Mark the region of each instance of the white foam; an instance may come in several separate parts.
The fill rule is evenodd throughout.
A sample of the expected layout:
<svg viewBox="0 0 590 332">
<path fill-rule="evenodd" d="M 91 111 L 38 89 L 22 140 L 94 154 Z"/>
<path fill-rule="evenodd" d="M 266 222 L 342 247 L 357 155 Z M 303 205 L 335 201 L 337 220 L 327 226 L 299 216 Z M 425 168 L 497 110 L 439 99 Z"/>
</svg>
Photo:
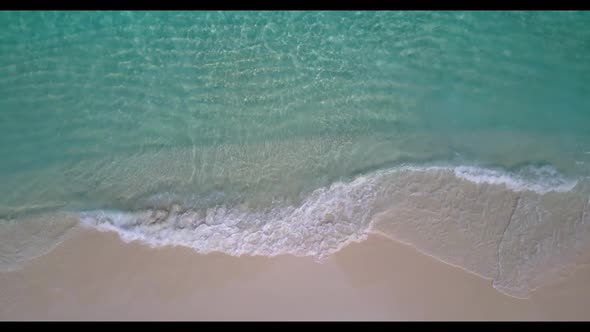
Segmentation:
<svg viewBox="0 0 590 332">
<path fill-rule="evenodd" d="M 179 207 L 173 207 L 170 211 L 158 210 L 150 210 L 138 212 L 92 211 L 80 214 L 82 221 L 103 230 L 116 231 L 126 241 L 140 240 L 153 246 L 178 245 L 190 247 L 202 253 L 219 251 L 238 256 L 243 254 L 271 256 L 286 254 L 301 256 L 315 256 L 320 260 L 326 256 L 339 250 L 349 242 L 365 239 L 372 212 L 371 207 L 376 197 L 373 190 L 377 182 L 375 177 L 360 177 L 349 183 L 336 183 L 329 187 L 316 190 L 297 207 L 280 205 L 264 210 L 256 210 L 245 207 L 233 207 L 219 206 L 207 209 L 180 211 Z"/>
<path fill-rule="evenodd" d="M 456 177 L 464 179 L 474 183 L 482 184 L 503 185 L 515 192 L 530 191 L 542 194 L 550 192 L 565 192 L 570 191 L 578 184 L 577 180 L 567 178 L 560 173 L 553 167 L 545 165 L 546 166 L 528 166 L 515 173 L 499 169 L 485 168 L 474 166 L 407 166 L 403 168 L 415 171 L 430 171 L 445 170 L 452 171 Z"/>
<path fill-rule="evenodd" d="M 567 192 L 572 190 L 577 184 L 577 180 L 571 180 L 566 178 L 553 168 L 549 166 L 544 166 L 540 167 L 527 167 L 517 174 L 512 174 L 496 170 L 491 170 L 472 167 L 456 167 L 455 174 L 459 177 L 478 183 L 483 182 L 491 184 L 504 184 L 513 191 L 532 191 L 540 194 L 544 194 L 550 192 Z"/>
<path fill-rule="evenodd" d="M 348 243 L 366 237 L 375 208 L 375 201 L 382 192 L 383 178 L 406 171 L 415 172 L 449 171 L 458 178 L 479 184 L 504 185 L 512 191 L 532 191 L 542 194 L 552 191 L 569 191 L 576 185 L 575 181 L 567 181 L 552 168 L 527 169 L 526 173 L 537 177 L 528 182 L 521 176 L 498 170 L 464 166 L 458 167 L 436 166 L 404 166 L 361 176 L 349 182 L 334 183 L 330 187 L 318 189 L 305 198 L 300 206 L 292 206 L 278 203 L 270 208 L 262 210 L 240 206 L 236 207 L 220 206 L 202 209 L 180 211 L 180 207 L 175 206 L 168 210 L 148 210 L 136 212 L 106 211 L 88 211 L 81 214 L 82 221 L 103 230 L 116 231 L 126 241 L 140 240 L 154 246 L 171 245 L 187 246 L 203 253 L 221 251 L 233 255 L 247 254 L 272 256 L 282 254 L 323 257 L 337 251 Z"/>
<path fill-rule="evenodd" d="M 349 182 L 339 182 L 312 192 L 297 206 L 276 202 L 269 208 L 250 207 L 246 204 L 238 206 L 218 206 L 200 209 L 183 209 L 179 206 L 173 206 L 166 210 L 151 209 L 133 212 L 111 211 L 87 211 L 80 214 L 82 222 L 100 230 L 116 231 L 124 241 L 140 241 L 152 246 L 185 246 L 204 254 L 217 251 L 236 256 L 245 255 L 275 256 L 285 254 L 314 257 L 320 261 L 351 243 L 364 240 L 373 229 L 374 216 L 388 208 L 410 215 L 393 218 L 398 224 L 390 228 L 400 232 L 401 239 L 408 239 L 419 250 L 450 263 L 465 262 L 464 269 L 493 278 L 498 264 L 498 247 L 503 238 L 503 232 L 513 220 L 510 200 L 523 195 L 543 196 L 550 192 L 559 195 L 574 188 L 578 182 L 568 180 L 551 167 L 529 167 L 513 173 L 495 169 L 487 169 L 470 166 L 404 166 L 380 171 L 357 177 Z M 517 282 L 511 289 L 518 289 L 518 297 L 526 286 L 527 275 L 511 278 Z M 420 196 L 428 198 L 436 210 L 424 209 Z M 480 188 L 464 187 L 464 181 L 485 186 Z M 499 221 L 492 218 L 494 207 L 507 213 L 498 213 Z M 463 242 L 436 244 L 446 239 L 462 239 Z M 426 219 L 422 220 L 418 211 L 420 207 Z M 413 237 L 418 226 L 420 237 Z M 408 200 L 403 195 L 415 196 Z M 505 189 L 511 195 L 502 195 Z M 471 259 L 465 259 L 467 251 Z M 490 267 L 479 267 L 482 263 Z M 468 192 L 468 197 L 462 198 Z"/>
</svg>

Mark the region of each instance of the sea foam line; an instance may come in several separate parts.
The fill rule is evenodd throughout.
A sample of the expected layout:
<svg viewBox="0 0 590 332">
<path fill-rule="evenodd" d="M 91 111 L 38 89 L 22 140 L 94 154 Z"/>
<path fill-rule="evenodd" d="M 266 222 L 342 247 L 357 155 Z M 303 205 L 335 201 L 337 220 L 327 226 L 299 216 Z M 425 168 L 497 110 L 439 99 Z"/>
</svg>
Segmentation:
<svg viewBox="0 0 590 332">
<path fill-rule="evenodd" d="M 550 192 L 563 192 L 571 190 L 576 186 L 577 181 L 568 180 L 549 166 L 525 169 L 518 174 L 512 174 L 504 171 L 468 166 L 453 167 L 445 166 L 415 166 L 407 165 L 387 170 L 383 170 L 360 176 L 349 182 L 337 182 L 312 192 L 300 206 L 278 205 L 262 210 L 258 210 L 239 207 L 219 206 L 195 210 L 184 210 L 179 206 L 173 206 L 168 210 L 150 210 L 130 212 L 116 211 L 86 211 L 81 213 L 82 221 L 99 229 L 115 231 L 126 241 L 140 240 L 153 246 L 178 245 L 190 247 L 202 253 L 221 251 L 233 255 L 247 254 L 272 256 L 282 254 L 289 254 L 322 258 L 339 250 L 351 241 L 359 241 L 367 236 L 373 216 L 376 212 L 376 201 L 380 198 L 383 180 L 404 172 L 450 172 L 456 178 L 478 184 L 503 185 L 513 191 L 531 191 L 541 195 Z"/>
<path fill-rule="evenodd" d="M 82 223 L 102 231 L 114 231 L 126 242 L 139 241 L 152 247 L 169 246 L 183 246 L 191 248 L 202 254 L 221 252 L 231 255 L 274 256 L 286 254 L 313 257 L 320 262 L 351 243 L 365 240 L 369 234 L 381 233 L 394 240 L 410 245 L 419 251 L 440 261 L 463 269 L 484 278 L 496 281 L 496 277 L 457 263 L 421 246 L 395 234 L 387 234 L 373 228 L 374 216 L 387 206 L 398 190 L 414 194 L 409 188 L 396 186 L 419 186 L 422 180 L 425 192 L 417 193 L 426 197 L 431 196 L 432 181 L 441 181 L 454 188 L 472 184 L 498 187 L 493 191 L 503 190 L 539 197 L 550 192 L 566 194 L 577 186 L 577 181 L 568 179 L 549 166 L 524 168 L 516 172 L 509 172 L 498 169 L 489 169 L 473 166 L 420 166 L 407 165 L 378 171 L 359 176 L 348 182 L 337 182 L 313 191 L 297 206 L 277 203 L 265 209 L 220 205 L 199 209 L 184 209 L 176 204 L 166 210 L 150 209 L 139 211 L 86 211 L 79 213 Z M 526 297 L 525 285 L 515 284 L 508 287 L 494 285 L 500 292 L 517 297 Z M 451 196 L 448 204 L 456 204 L 458 198 Z M 475 201 L 487 202 L 489 198 L 481 197 Z M 473 220 L 476 232 L 480 228 L 476 224 L 481 221 Z M 504 235 L 494 244 L 500 247 Z M 474 234 L 476 238 L 483 235 L 485 240 L 486 233 Z M 477 250 L 469 245 L 464 250 Z M 450 225 L 455 231 L 459 231 L 456 225 Z M 501 262 L 489 262 L 497 267 Z M 511 289 L 516 289 L 514 294 L 510 294 Z M 482 190 L 483 196 L 489 191 Z"/>
<path fill-rule="evenodd" d="M 564 192 L 571 191 L 579 182 L 574 179 L 569 179 L 565 177 L 554 168 L 548 165 L 540 166 L 528 166 L 521 169 L 517 172 L 508 172 L 502 169 L 486 168 L 474 166 L 404 166 L 394 171 L 404 170 L 421 171 L 434 171 L 447 170 L 452 172 L 457 177 L 477 184 L 504 185 L 511 190 L 516 192 L 531 191 L 540 194 L 545 194 L 551 192 Z"/>
</svg>

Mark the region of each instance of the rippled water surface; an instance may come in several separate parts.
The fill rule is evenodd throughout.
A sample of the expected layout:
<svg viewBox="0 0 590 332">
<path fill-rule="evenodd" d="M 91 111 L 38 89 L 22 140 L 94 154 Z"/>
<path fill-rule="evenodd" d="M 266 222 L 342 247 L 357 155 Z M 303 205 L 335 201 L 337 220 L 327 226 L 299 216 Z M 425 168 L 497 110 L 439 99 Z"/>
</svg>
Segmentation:
<svg viewBox="0 0 590 332">
<path fill-rule="evenodd" d="M 590 151 L 590 14 L 581 12 L 148 12 L 0 12 L 0 226 L 2 265 L 14 267 L 24 254 L 61 237 L 74 218 L 90 225 L 119 232 L 124 239 L 139 239 L 153 245 L 173 244 L 189 246 L 200 252 L 273 255 L 284 253 L 324 257 L 352 241 L 363 240 L 369 232 L 382 232 L 443 260 L 492 279 L 498 289 L 520 297 L 544 282 L 538 275 L 554 277 L 585 261 L 590 235 L 589 189 Z"/>
</svg>

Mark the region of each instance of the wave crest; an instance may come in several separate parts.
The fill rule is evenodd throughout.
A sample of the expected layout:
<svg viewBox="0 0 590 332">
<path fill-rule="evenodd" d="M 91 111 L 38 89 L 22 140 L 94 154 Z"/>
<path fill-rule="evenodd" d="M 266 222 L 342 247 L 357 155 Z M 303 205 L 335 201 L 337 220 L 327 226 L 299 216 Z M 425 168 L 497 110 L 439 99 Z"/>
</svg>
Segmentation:
<svg viewBox="0 0 590 332">
<path fill-rule="evenodd" d="M 413 246 L 419 251 L 492 280 L 495 288 L 512 296 L 523 297 L 580 261 L 590 261 L 584 250 L 590 243 L 589 185 L 566 178 L 550 167 L 530 167 L 514 172 L 468 166 L 405 166 L 362 175 L 348 182 L 339 182 L 313 191 L 296 205 L 278 201 L 264 208 L 244 200 L 241 204 L 194 208 L 172 205 L 165 209 L 148 209 L 136 211 L 117 211 L 97 210 L 80 212 L 82 223 L 103 230 L 116 231 L 124 241 L 138 240 L 152 246 L 187 246 L 201 253 L 222 252 L 232 255 L 254 255 L 273 256 L 285 254 L 315 257 L 319 262 L 352 242 L 364 240 L 370 233 L 380 233 Z M 549 271 L 546 264 L 553 264 Z"/>
</svg>

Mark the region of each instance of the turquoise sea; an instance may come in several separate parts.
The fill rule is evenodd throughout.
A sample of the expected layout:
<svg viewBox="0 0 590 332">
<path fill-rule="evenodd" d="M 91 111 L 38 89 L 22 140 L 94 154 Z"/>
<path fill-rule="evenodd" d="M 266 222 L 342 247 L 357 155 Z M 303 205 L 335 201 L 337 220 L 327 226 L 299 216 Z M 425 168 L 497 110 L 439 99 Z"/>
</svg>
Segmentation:
<svg viewBox="0 0 590 332">
<path fill-rule="evenodd" d="M 0 267 L 14 270 L 25 260 L 50 249 L 77 224 L 118 232 L 124 241 L 139 240 L 151 245 L 182 245 L 202 253 L 220 251 L 233 255 L 312 255 L 320 261 L 352 241 L 361 241 L 374 231 L 414 246 L 420 251 L 492 280 L 496 289 L 519 298 L 590 259 L 590 12 L 344 12 L 173 12 L 0 12 Z"/>
</svg>

